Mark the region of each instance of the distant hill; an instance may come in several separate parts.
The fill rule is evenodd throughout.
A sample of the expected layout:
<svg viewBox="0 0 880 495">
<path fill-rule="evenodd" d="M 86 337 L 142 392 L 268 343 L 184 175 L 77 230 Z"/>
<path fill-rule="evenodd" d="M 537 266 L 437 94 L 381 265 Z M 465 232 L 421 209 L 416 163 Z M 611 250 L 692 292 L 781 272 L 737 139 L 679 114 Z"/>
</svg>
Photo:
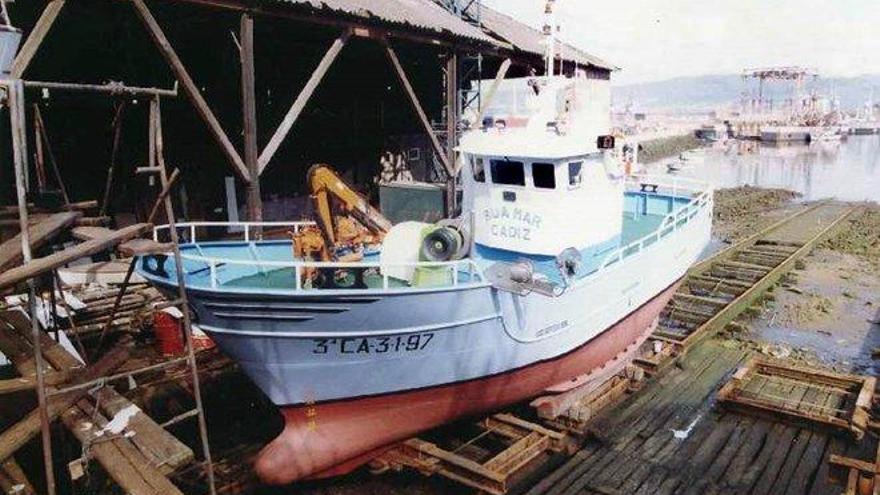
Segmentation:
<svg viewBox="0 0 880 495">
<path fill-rule="evenodd" d="M 699 110 L 715 108 L 738 101 L 746 87 L 740 75 L 706 75 L 708 76 L 682 77 L 661 81 L 628 85 L 612 86 L 612 95 L 615 107 L 620 108 L 632 101 L 634 111 L 679 109 L 680 110 Z M 875 103 L 880 101 L 880 74 L 845 78 L 820 78 L 808 86 L 814 88 L 821 94 L 828 95 L 833 91 L 840 100 L 843 109 L 854 109 L 862 106 L 869 97 L 873 87 Z M 781 101 L 788 97 L 789 86 L 782 83 L 773 83 L 765 86 L 765 94 L 772 95 L 775 101 Z"/>
</svg>

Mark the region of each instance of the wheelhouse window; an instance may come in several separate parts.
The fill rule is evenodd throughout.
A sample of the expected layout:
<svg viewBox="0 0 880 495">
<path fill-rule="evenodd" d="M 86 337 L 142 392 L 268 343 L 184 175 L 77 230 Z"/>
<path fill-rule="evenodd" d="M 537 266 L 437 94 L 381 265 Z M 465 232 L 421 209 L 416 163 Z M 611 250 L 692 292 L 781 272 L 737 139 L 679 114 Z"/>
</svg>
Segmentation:
<svg viewBox="0 0 880 495">
<path fill-rule="evenodd" d="M 491 174 L 493 183 L 503 185 L 525 186 L 525 180 L 524 165 L 522 162 L 507 160 L 490 160 Z"/>
<path fill-rule="evenodd" d="M 578 161 L 576 162 L 571 162 L 568 164 L 569 178 L 569 187 L 572 188 L 580 187 L 582 183 L 583 177 L 583 161 Z"/>
<path fill-rule="evenodd" d="M 536 162 L 532 164 L 532 175 L 534 186 L 537 188 L 550 189 L 554 189 L 556 185 L 555 178 L 555 166 L 551 163 L 542 163 Z"/>
<path fill-rule="evenodd" d="M 472 167 L 472 171 L 474 180 L 478 182 L 485 182 L 485 169 L 484 162 L 483 158 L 479 157 L 475 157 L 471 159 Z"/>
</svg>

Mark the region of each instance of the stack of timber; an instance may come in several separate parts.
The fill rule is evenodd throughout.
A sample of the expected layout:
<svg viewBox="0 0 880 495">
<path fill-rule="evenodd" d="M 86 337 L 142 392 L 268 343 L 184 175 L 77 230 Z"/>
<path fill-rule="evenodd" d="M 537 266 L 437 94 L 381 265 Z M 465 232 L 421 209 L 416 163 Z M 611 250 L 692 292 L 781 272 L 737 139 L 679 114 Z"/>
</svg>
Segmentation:
<svg viewBox="0 0 880 495">
<path fill-rule="evenodd" d="M 32 251 L 37 252 L 67 230 L 71 226 L 83 215 L 79 212 L 62 212 L 43 218 L 39 221 L 31 224 L 28 229 L 29 243 Z M 0 244 L 0 272 L 1 272 L 22 264 L 21 235 L 20 233 Z"/>
<path fill-rule="evenodd" d="M 143 223 L 130 226 L 114 231 L 105 228 L 104 235 L 91 238 L 83 242 L 44 257 L 32 259 L 29 263 L 6 270 L 0 274 L 0 291 L 11 288 L 18 284 L 43 273 L 56 269 L 76 260 L 104 252 L 127 241 L 131 240 L 144 234 L 152 229 L 152 225 Z"/>
<path fill-rule="evenodd" d="M 50 419 L 59 419 L 82 444 L 84 456 L 69 465 L 72 477 L 80 476 L 90 459 L 96 459 L 111 478 L 127 493 L 140 494 L 173 494 L 182 493 L 165 477 L 175 470 L 190 463 L 194 458 L 192 450 L 161 427 L 139 408 L 109 386 L 83 387 L 59 391 L 64 386 L 86 383 L 111 373 L 120 367 L 129 357 L 128 343 L 124 340 L 92 365 L 84 367 L 79 359 L 44 333 L 40 332 L 41 345 L 48 367 L 46 373 L 49 397 L 48 411 Z M 5 310 L 0 315 L 0 351 L 10 359 L 21 377 L 16 382 L 27 381 L 33 386 L 36 370 L 30 337 L 31 325 L 26 315 L 19 310 Z M 39 415 L 36 409 L 23 420 L 0 434 L 0 459 L 11 459 L 12 454 L 28 440 L 39 434 Z"/>
<path fill-rule="evenodd" d="M 122 294 L 115 312 L 113 310 L 123 288 L 117 287 L 89 287 L 71 290 L 69 294 L 62 294 L 63 298 L 79 301 L 82 305 L 74 309 L 68 305 L 62 309 L 67 310 L 68 318 L 59 318 L 59 326 L 65 330 L 67 334 L 73 337 L 91 337 L 99 335 L 106 326 L 108 333 L 138 333 L 152 321 L 153 307 L 164 300 L 161 294 L 153 288 L 145 285 L 133 285 L 127 287 Z"/>
</svg>

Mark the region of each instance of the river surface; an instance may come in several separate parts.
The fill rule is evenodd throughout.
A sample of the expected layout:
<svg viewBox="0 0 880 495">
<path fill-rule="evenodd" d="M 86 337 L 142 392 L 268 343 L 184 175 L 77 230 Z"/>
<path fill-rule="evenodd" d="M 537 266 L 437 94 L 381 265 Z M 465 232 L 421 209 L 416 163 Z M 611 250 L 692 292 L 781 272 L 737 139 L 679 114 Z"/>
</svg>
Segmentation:
<svg viewBox="0 0 880 495">
<path fill-rule="evenodd" d="M 751 185 L 761 187 L 789 189 L 803 194 L 805 200 L 832 198 L 849 201 L 880 201 L 880 135 L 850 136 L 842 142 L 827 142 L 770 146 L 753 141 L 730 141 L 726 143 L 718 143 L 699 152 L 685 155 L 696 157 L 673 174 L 710 181 L 718 188 Z M 678 160 L 663 160 L 647 166 L 650 172 L 665 172 L 668 164 Z"/>
</svg>

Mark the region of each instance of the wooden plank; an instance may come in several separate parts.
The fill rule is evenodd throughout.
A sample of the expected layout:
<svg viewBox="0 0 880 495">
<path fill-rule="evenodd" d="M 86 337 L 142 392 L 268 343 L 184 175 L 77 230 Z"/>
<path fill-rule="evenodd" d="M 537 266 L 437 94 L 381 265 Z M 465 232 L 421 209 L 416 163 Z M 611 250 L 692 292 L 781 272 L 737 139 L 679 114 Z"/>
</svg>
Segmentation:
<svg viewBox="0 0 880 495">
<path fill-rule="evenodd" d="M 127 430 L 137 433 L 130 440 L 148 460 L 150 464 L 166 475 L 189 463 L 195 458 L 192 450 L 158 424 L 144 412 L 140 411 L 129 420 Z M 121 411 L 132 406 L 131 402 L 111 388 L 106 387 L 96 392 L 95 397 L 100 407 L 101 412 L 112 418 Z"/>
<path fill-rule="evenodd" d="M 40 432 L 40 409 L 35 409 L 24 418 L 0 434 L 0 459 L 8 458 L 32 438 Z M 110 372 L 122 365 L 128 357 L 127 349 L 117 347 L 109 352 L 98 361 L 77 374 L 76 383 L 81 383 L 93 380 Z M 50 398 L 47 405 L 47 414 L 50 420 L 54 420 L 79 400 L 90 391 L 86 388 Z"/>
<path fill-rule="evenodd" d="M 417 114 L 422 124 L 425 131 L 430 139 L 435 152 L 443 164 L 445 170 L 449 177 L 453 177 L 455 172 L 436 136 L 432 126 L 426 115 L 412 86 L 407 75 L 400 62 L 396 52 L 386 40 L 385 45 L 385 51 L 394 69 L 399 81 L 405 92 L 414 110 Z"/>
<path fill-rule="evenodd" d="M 0 380 L 0 395 L 18 392 L 28 390 L 34 390 L 37 386 L 35 377 L 30 376 L 22 377 Z M 70 373 L 53 371 L 45 374 L 44 378 L 46 386 L 54 386 L 68 381 L 72 377 Z"/>
<path fill-rule="evenodd" d="M 15 79 L 20 79 L 29 65 L 46 36 L 56 20 L 62 8 L 63 8 L 67 0 L 51 0 L 46 6 L 15 58 L 10 69 L 10 78 Z"/>
<path fill-rule="evenodd" d="M 91 415 L 81 407 L 75 407 L 67 410 L 62 416 L 62 420 L 67 428 L 72 432 L 83 445 L 88 445 L 89 453 L 100 463 L 115 482 L 127 493 L 133 495 L 177 495 L 182 494 L 167 478 L 150 466 L 149 462 L 125 439 L 119 438 L 97 441 L 101 437 L 97 434 L 108 422 L 101 414 Z"/>
<path fill-rule="evenodd" d="M 71 232 L 71 236 L 76 239 L 81 241 L 85 241 L 105 238 L 111 235 L 115 230 L 101 226 L 80 226 L 72 229 Z"/>
<path fill-rule="evenodd" d="M 75 223 L 82 213 L 73 211 L 56 213 L 41 221 L 28 227 L 28 238 L 32 251 L 36 251 L 47 244 L 61 233 L 68 227 Z M 23 259 L 21 248 L 21 233 L 0 244 L 0 272 L 21 264 Z"/>
<path fill-rule="evenodd" d="M 26 476 L 19 464 L 12 457 L 0 463 L 0 488 L 5 493 L 9 495 L 36 495 L 36 491 Z"/>
<path fill-rule="evenodd" d="M 259 176 L 268 165 L 305 108 L 315 90 L 322 80 L 351 36 L 351 31 L 347 28 L 331 45 L 311 75 L 305 86 L 301 90 L 270 140 L 259 155 Z"/>
<path fill-rule="evenodd" d="M 116 231 L 111 235 L 104 238 L 91 240 L 42 258 L 38 258 L 25 265 L 8 270 L 0 275 L 0 289 L 10 287 L 27 279 L 54 269 L 81 258 L 99 253 L 128 240 L 144 234 L 152 229 L 152 224 L 136 224 Z"/>
<path fill-rule="evenodd" d="M 218 120 L 210 108 L 193 80 L 157 22 L 143 0 L 130 0 L 135 9 L 148 31 L 152 39 L 160 51 L 199 115 L 208 127 L 212 137 L 216 140 L 234 172 L 246 183 L 251 182 L 251 176 L 241 157 L 226 134 Z"/>
</svg>

